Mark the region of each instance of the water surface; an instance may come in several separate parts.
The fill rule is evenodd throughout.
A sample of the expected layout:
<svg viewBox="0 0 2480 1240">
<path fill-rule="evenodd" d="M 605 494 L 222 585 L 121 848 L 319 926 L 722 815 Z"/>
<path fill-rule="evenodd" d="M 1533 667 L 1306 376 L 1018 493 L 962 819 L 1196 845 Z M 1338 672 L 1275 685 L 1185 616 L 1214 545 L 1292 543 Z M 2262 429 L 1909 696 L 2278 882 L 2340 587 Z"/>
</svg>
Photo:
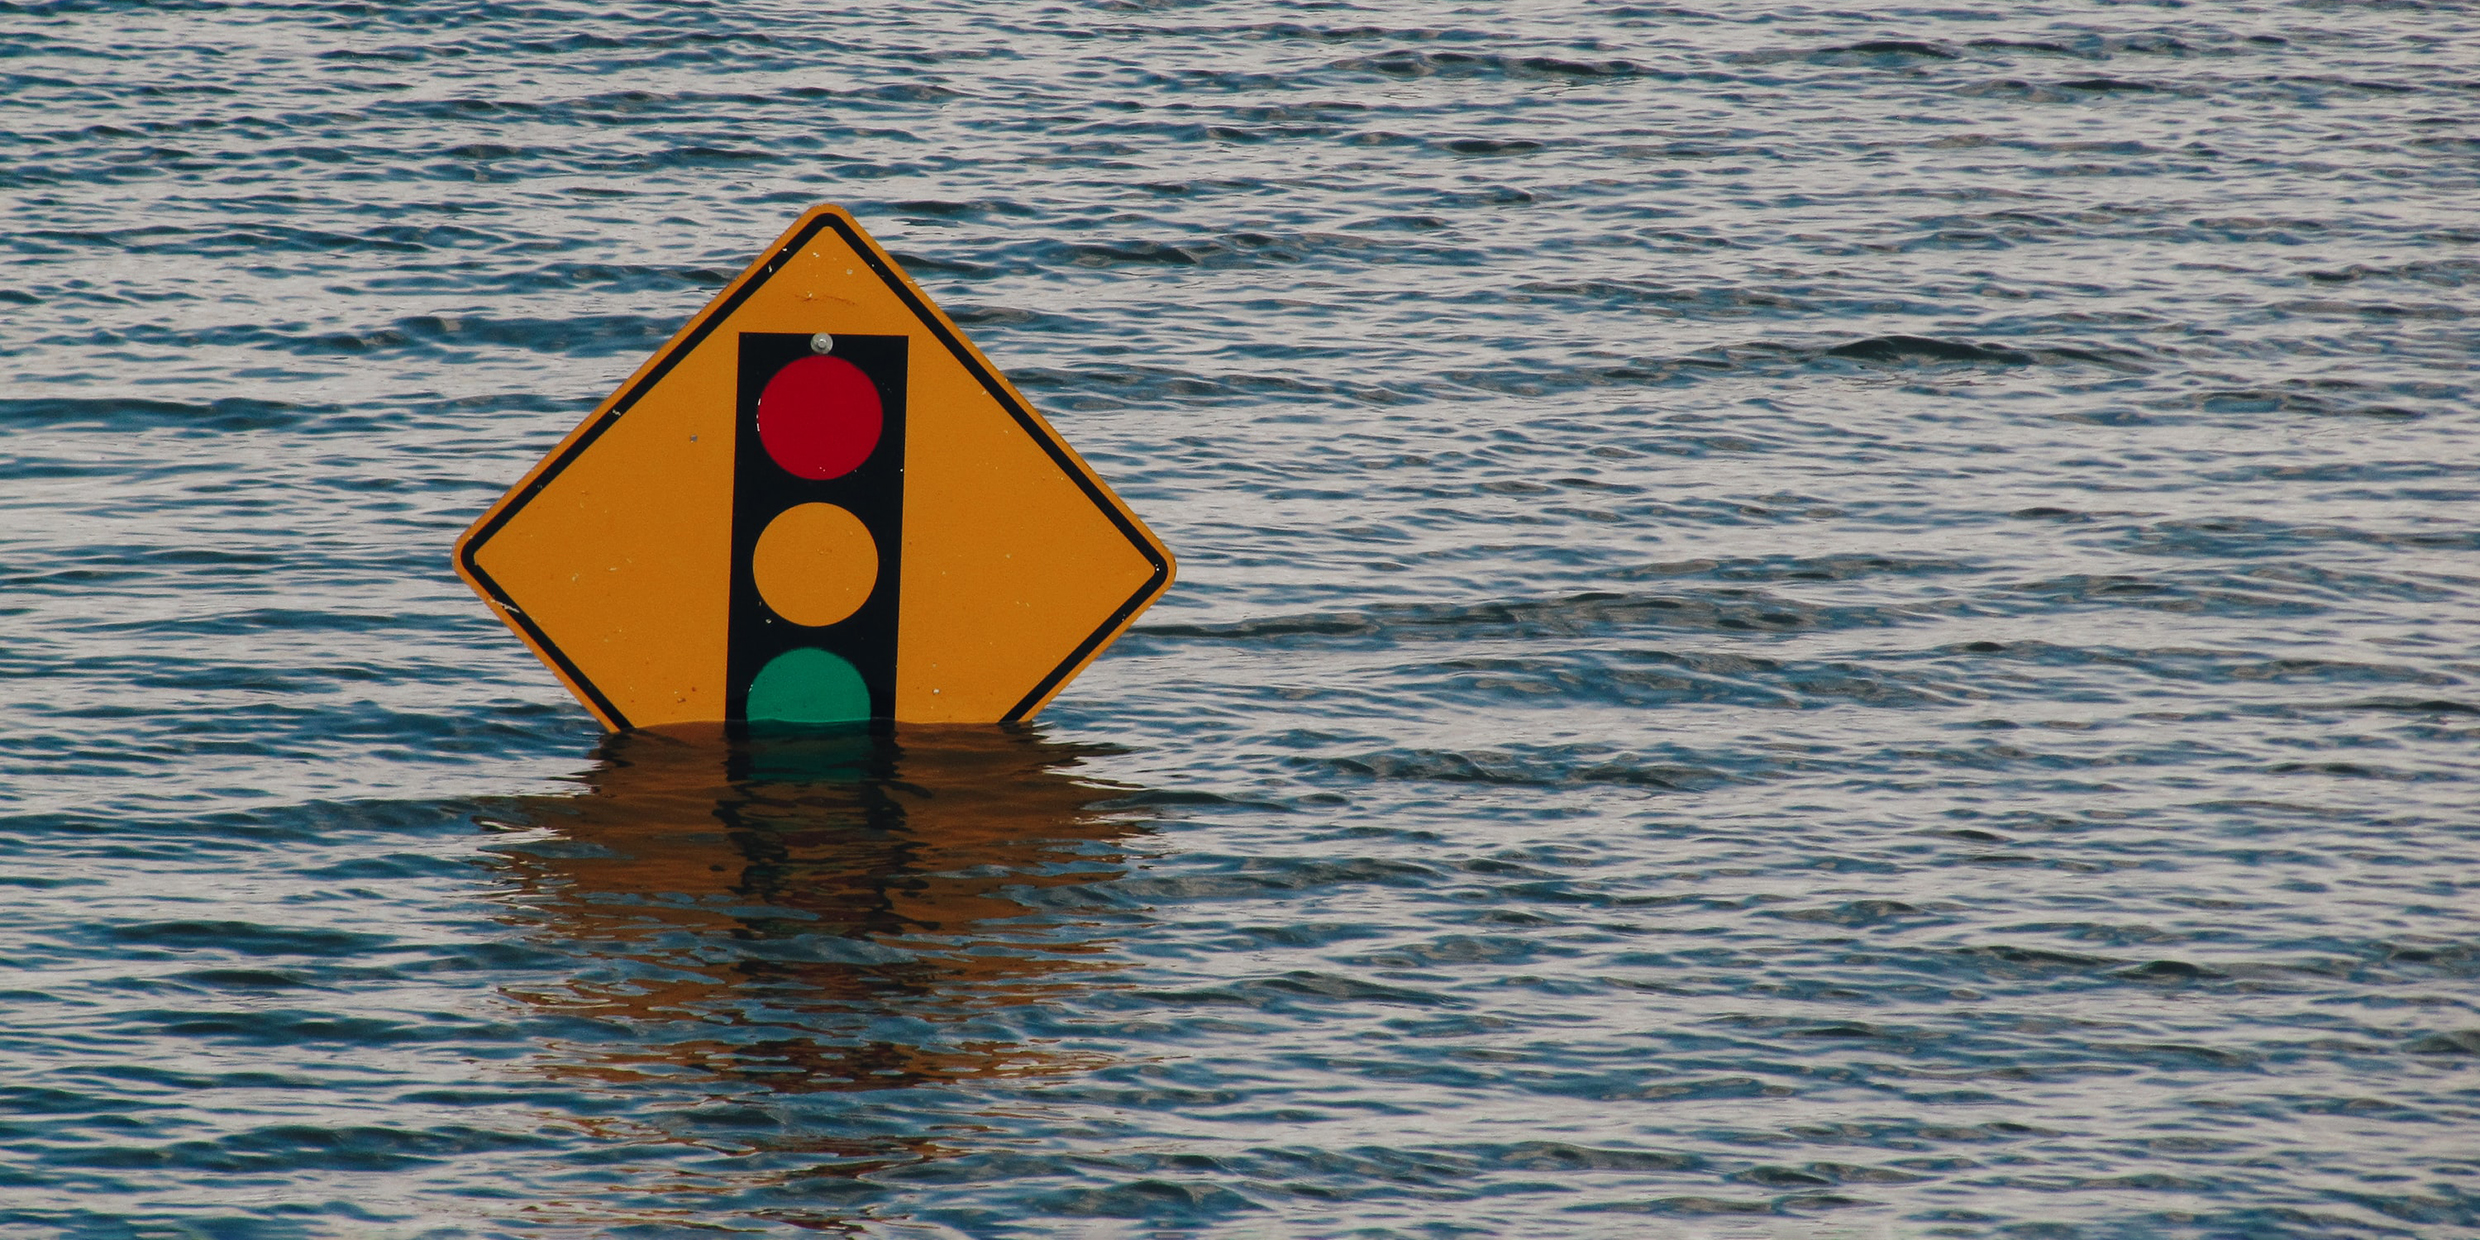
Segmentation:
<svg viewBox="0 0 2480 1240">
<path fill-rule="evenodd" d="M 34 1236 L 2439 1237 L 2480 1232 L 2480 977 L 2474 283 L 2480 283 L 2480 18 L 2468 4 L 2029 4 L 1896 8 L 1206 3 L 879 5 L 19 2 L 0 5 L 0 677 L 1 1232 Z M 851 207 L 1181 555 L 1181 582 L 1028 730 L 912 730 L 883 745 L 642 734 L 608 739 L 450 573 L 453 536 L 810 203 Z"/>
</svg>

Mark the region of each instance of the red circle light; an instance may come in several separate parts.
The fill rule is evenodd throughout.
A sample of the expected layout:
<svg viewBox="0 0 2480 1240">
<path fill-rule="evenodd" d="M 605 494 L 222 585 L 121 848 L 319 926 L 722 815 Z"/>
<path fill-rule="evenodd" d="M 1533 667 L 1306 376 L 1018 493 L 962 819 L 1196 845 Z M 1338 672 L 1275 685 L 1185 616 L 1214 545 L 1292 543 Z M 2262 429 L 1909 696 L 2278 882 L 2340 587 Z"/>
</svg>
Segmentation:
<svg viewBox="0 0 2480 1240">
<path fill-rule="evenodd" d="M 861 466 L 878 444 L 883 428 L 882 406 L 874 383 L 854 364 L 828 355 L 798 359 L 777 372 L 760 394 L 757 415 L 758 436 L 771 458 L 788 472 L 811 481 L 838 478 Z"/>
</svg>

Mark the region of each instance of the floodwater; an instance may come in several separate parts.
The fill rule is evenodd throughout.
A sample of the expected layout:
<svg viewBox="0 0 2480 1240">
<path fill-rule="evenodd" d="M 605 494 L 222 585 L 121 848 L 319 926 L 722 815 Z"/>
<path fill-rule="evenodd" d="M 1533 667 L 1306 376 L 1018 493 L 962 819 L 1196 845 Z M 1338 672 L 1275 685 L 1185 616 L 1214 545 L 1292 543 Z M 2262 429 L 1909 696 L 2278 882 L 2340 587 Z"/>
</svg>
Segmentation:
<svg viewBox="0 0 2480 1240">
<path fill-rule="evenodd" d="M 2473 402 L 2480 345 L 2480 10 L 2458 3 L 1968 4 L 1867 10 L 1607 3 L 580 4 L 576 2 L 0 3 L 0 677 L 0 1235 L 101 1237 L 2444 1237 L 2480 1234 L 2480 475 Z M 849 205 L 1176 550 L 1179 583 L 1032 726 L 740 744 L 694 733 L 605 736 L 450 572 L 454 535 L 810 203 Z"/>
</svg>

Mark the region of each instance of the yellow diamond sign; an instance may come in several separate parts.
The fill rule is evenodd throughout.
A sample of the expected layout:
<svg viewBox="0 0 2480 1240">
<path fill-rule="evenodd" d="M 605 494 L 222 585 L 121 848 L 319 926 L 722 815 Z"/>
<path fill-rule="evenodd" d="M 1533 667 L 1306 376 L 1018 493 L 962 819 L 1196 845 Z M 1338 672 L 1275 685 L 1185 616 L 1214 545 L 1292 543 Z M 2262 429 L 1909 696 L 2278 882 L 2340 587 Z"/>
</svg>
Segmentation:
<svg viewBox="0 0 2480 1240">
<path fill-rule="evenodd" d="M 1030 718 L 1170 585 L 1171 554 L 844 209 L 821 205 L 806 214 L 465 532 L 457 544 L 457 570 L 608 728 L 691 722 L 1000 722 Z"/>
</svg>

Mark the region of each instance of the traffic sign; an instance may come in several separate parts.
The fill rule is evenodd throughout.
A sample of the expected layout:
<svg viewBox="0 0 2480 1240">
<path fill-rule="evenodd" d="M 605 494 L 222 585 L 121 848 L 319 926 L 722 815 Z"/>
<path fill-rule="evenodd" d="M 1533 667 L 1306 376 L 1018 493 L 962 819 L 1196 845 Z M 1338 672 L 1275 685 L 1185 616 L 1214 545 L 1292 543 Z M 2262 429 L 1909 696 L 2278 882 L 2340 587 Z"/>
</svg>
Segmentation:
<svg viewBox="0 0 2480 1240">
<path fill-rule="evenodd" d="M 1170 585 L 1171 554 L 844 209 L 821 205 L 806 214 L 465 532 L 457 544 L 457 570 L 608 728 L 691 722 L 1000 722 L 1030 718 Z"/>
</svg>

